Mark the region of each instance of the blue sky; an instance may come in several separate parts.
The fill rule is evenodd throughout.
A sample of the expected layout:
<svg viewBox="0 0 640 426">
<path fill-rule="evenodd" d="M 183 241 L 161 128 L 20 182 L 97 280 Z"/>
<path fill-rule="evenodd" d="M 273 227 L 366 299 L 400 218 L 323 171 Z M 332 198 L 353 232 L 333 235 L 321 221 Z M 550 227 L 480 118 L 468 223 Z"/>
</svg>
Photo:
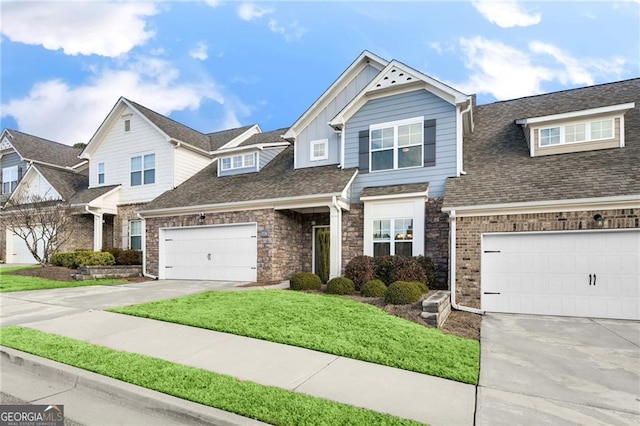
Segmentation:
<svg viewBox="0 0 640 426">
<path fill-rule="evenodd" d="M 365 48 L 387 60 L 396 59 L 463 92 L 477 95 L 479 104 L 640 76 L 640 1 L 563 2 L 465 1 L 378 2 L 188 1 L 178 2 L 28 1 L 0 1 L 1 97 L 1 127 L 12 128 L 67 144 L 88 141 L 121 95 L 205 133 L 258 122 L 264 131 L 290 126 Z"/>
</svg>

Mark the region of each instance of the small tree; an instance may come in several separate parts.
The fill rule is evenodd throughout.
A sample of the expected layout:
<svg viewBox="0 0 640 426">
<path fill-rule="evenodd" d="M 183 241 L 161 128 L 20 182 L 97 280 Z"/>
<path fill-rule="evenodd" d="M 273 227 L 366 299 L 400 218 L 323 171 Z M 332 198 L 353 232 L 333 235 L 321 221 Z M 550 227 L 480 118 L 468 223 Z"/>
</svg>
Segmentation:
<svg viewBox="0 0 640 426">
<path fill-rule="evenodd" d="M 317 246 L 318 266 L 319 270 L 317 272 L 320 277 L 322 282 L 325 283 L 329 280 L 330 268 L 330 231 L 325 229 L 319 229 L 317 232 Z"/>
<path fill-rule="evenodd" d="M 30 193 L 26 184 L 18 193 L 14 193 L 2 210 L 2 218 L 7 228 L 24 241 L 29 251 L 40 264 L 47 265 L 51 258 L 70 237 L 71 212 L 70 205 L 65 201 L 53 198 L 47 194 Z"/>
</svg>

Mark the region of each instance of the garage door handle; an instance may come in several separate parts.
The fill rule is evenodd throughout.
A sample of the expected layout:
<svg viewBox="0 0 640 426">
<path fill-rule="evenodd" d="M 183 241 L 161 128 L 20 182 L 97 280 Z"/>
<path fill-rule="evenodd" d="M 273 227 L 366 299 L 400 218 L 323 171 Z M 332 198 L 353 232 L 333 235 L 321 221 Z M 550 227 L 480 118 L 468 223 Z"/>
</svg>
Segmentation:
<svg viewBox="0 0 640 426">
<path fill-rule="evenodd" d="M 589 274 L 589 284 L 591 287 L 592 283 L 592 274 Z"/>
<path fill-rule="evenodd" d="M 596 274 L 593 274 L 593 284 L 595 287 L 597 278 Z"/>
<path fill-rule="evenodd" d="M 499 295 L 502 293 L 498 292 L 484 292 L 485 295 Z"/>
</svg>

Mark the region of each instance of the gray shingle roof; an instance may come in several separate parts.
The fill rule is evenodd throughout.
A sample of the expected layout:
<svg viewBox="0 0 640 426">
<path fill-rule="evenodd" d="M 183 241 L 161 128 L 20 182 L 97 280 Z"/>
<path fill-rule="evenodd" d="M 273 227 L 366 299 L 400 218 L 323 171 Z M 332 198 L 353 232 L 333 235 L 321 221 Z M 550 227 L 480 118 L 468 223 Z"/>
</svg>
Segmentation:
<svg viewBox="0 0 640 426">
<path fill-rule="evenodd" d="M 85 188 L 77 192 L 73 196 L 70 200 L 70 204 L 75 205 L 82 204 L 86 204 L 105 194 L 115 188 L 119 187 L 121 185 L 111 185 L 109 186 L 105 186 L 93 188 Z"/>
<path fill-rule="evenodd" d="M 478 106 L 474 111 L 475 131 L 464 139 L 464 168 L 467 174 L 458 178 L 448 178 L 443 207 L 474 206 L 493 204 L 530 202 L 630 195 L 640 195 L 640 78 L 623 81 Z M 636 107 L 625 114 L 625 147 L 592 151 L 535 157 L 531 158 L 522 128 L 514 123 L 516 119 L 549 115 L 619 104 L 636 101 Z"/>
<path fill-rule="evenodd" d="M 289 142 L 280 137 L 289 129 L 287 128 L 279 129 L 267 132 L 260 133 L 253 135 L 245 141 L 237 146 L 248 146 L 260 144 L 274 143 Z"/>
<path fill-rule="evenodd" d="M 419 183 L 417 184 L 391 185 L 386 186 L 370 187 L 366 187 L 361 191 L 360 198 L 365 197 L 383 196 L 394 195 L 398 195 L 416 193 L 426 193 L 429 185 L 428 183 Z"/>
<path fill-rule="evenodd" d="M 71 167 L 83 161 L 77 157 L 82 152 L 82 148 L 76 148 L 56 142 L 31 135 L 15 130 L 7 129 L 11 137 L 9 138 L 11 143 L 18 153 L 25 159 L 52 164 L 65 167 Z"/>
<path fill-rule="evenodd" d="M 335 194 L 341 192 L 346 186 L 355 173 L 356 169 L 339 169 L 335 165 L 298 169 L 293 169 L 293 147 L 288 147 L 259 172 L 232 176 L 217 177 L 217 163 L 213 163 L 176 188 L 163 194 L 146 205 L 144 210 L 151 210 L 180 207 L 208 205 L 225 203 L 255 201 L 267 199 L 282 199 L 319 194 Z"/>
<path fill-rule="evenodd" d="M 40 165 L 33 165 L 62 197 L 66 201 L 70 201 L 76 193 L 88 187 L 89 180 L 86 173 L 78 173 L 71 171 Z"/>
<path fill-rule="evenodd" d="M 210 141 L 210 149 L 214 151 L 220 148 L 225 144 L 229 142 L 243 133 L 250 129 L 254 125 L 250 125 L 242 127 L 215 132 L 206 134 Z"/>
</svg>

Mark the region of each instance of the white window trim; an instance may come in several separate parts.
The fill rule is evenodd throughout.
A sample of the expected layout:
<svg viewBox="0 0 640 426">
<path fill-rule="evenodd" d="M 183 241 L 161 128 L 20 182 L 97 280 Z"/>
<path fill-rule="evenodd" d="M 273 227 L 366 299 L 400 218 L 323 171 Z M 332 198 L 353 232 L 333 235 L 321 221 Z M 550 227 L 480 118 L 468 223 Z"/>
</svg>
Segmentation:
<svg viewBox="0 0 640 426">
<path fill-rule="evenodd" d="M 12 182 L 16 182 L 16 188 L 18 182 L 19 176 L 19 169 L 17 165 L 16 166 L 6 167 L 1 170 L 2 175 L 0 176 L 2 181 L 2 188 L 0 188 L 2 194 L 12 194 L 15 189 L 15 188 L 11 189 L 11 184 Z M 13 180 L 5 181 L 4 177 L 5 171 L 9 174 L 13 174 L 14 169 L 15 171 L 15 180 Z M 9 192 L 5 192 L 4 189 L 4 185 L 6 184 L 9 183 Z"/>
<path fill-rule="evenodd" d="M 413 256 L 424 255 L 425 237 L 425 219 L 426 197 L 422 195 L 420 196 L 408 196 L 405 198 L 396 198 L 378 199 L 374 201 L 364 200 L 364 229 L 363 254 L 373 256 L 374 239 L 373 238 L 373 222 L 377 220 L 400 219 L 413 219 Z"/>
<path fill-rule="evenodd" d="M 594 119 L 572 122 L 565 123 L 558 125 L 542 127 L 538 128 L 538 147 L 542 149 L 559 146 L 577 144 L 615 139 L 615 119 L 619 117 L 614 117 L 610 118 Z M 607 121 L 611 122 L 612 128 L 612 137 L 600 138 L 591 139 L 591 123 L 596 122 L 602 122 Z M 566 127 L 569 126 L 579 125 L 581 124 L 585 124 L 585 140 L 569 142 L 565 141 L 566 135 Z M 558 127 L 560 130 L 560 142 L 556 144 L 544 145 L 541 144 L 542 140 L 541 133 L 544 130 L 553 129 Z"/>
<path fill-rule="evenodd" d="M 320 139 L 318 140 L 314 140 L 310 142 L 310 161 L 315 161 L 328 160 L 329 156 L 329 146 L 328 139 Z M 320 156 L 315 156 L 315 147 L 319 145 L 324 145 L 324 155 Z"/>
<path fill-rule="evenodd" d="M 102 185 L 106 183 L 106 167 L 104 162 L 99 162 L 97 168 L 97 183 L 98 185 Z M 100 182 L 100 176 L 101 174 L 103 178 L 103 182 Z M 102 166 L 102 171 L 101 173 L 100 166 Z"/>
<path fill-rule="evenodd" d="M 369 172 L 372 173 L 385 172 L 401 170 L 405 170 L 424 167 L 424 116 L 417 117 L 389 122 L 374 124 L 369 126 Z M 422 139 L 419 145 L 407 145 L 408 147 L 415 146 L 420 146 L 422 153 L 420 157 L 420 165 L 417 166 L 398 168 L 398 157 L 397 152 L 399 148 L 398 143 L 398 133 L 397 128 L 401 126 L 420 123 L 422 126 L 421 130 L 422 134 Z M 371 133 L 375 130 L 389 128 L 394 127 L 394 144 L 392 148 L 388 148 L 372 149 L 372 140 Z M 372 152 L 386 151 L 384 150 L 393 150 L 393 168 L 381 170 L 372 170 Z"/>
<path fill-rule="evenodd" d="M 238 169 L 255 167 L 257 162 L 256 155 L 255 153 L 250 153 L 246 154 L 239 154 L 230 156 L 220 157 L 220 167 L 221 171 L 226 171 Z M 241 166 L 237 167 L 234 166 L 234 158 L 239 157 L 241 158 Z M 224 162 L 225 158 L 230 160 L 230 166 L 225 168 Z M 252 159 L 252 164 L 248 164 L 246 160 L 247 156 Z"/>
<path fill-rule="evenodd" d="M 395 217 L 393 218 L 386 218 L 372 219 L 372 223 L 376 221 L 390 221 L 389 230 L 390 234 L 389 239 L 376 238 L 372 234 L 372 245 L 371 252 L 375 254 L 375 243 L 390 243 L 390 255 L 396 255 L 396 249 L 395 244 L 399 242 L 412 242 L 412 251 L 413 253 L 414 235 L 413 224 L 415 221 L 413 217 Z M 412 239 L 397 239 L 397 232 L 396 223 L 405 220 L 412 220 Z"/>
<path fill-rule="evenodd" d="M 129 163 L 130 172 L 129 173 L 129 183 L 131 187 L 139 187 L 155 185 L 158 179 L 157 166 L 157 154 L 154 152 L 148 152 L 144 153 L 136 154 L 130 156 Z M 154 182 L 146 184 L 144 182 L 144 172 L 150 170 L 155 170 L 154 177 Z M 141 171 L 141 183 L 138 185 L 131 185 L 131 173 Z M 146 169 L 144 163 L 144 156 L 154 155 L 154 167 Z M 140 170 L 133 170 L 131 166 L 131 160 L 137 157 L 141 157 L 141 166 Z"/>
<path fill-rule="evenodd" d="M 129 236 L 128 245 L 129 249 L 136 250 L 138 249 L 132 249 L 132 238 L 135 237 L 140 237 L 140 249 L 139 249 L 141 252 L 143 245 L 143 221 L 141 220 L 130 220 L 129 223 Z M 133 234 L 132 230 L 132 226 L 133 222 L 140 223 L 140 233 L 138 234 Z"/>
</svg>

